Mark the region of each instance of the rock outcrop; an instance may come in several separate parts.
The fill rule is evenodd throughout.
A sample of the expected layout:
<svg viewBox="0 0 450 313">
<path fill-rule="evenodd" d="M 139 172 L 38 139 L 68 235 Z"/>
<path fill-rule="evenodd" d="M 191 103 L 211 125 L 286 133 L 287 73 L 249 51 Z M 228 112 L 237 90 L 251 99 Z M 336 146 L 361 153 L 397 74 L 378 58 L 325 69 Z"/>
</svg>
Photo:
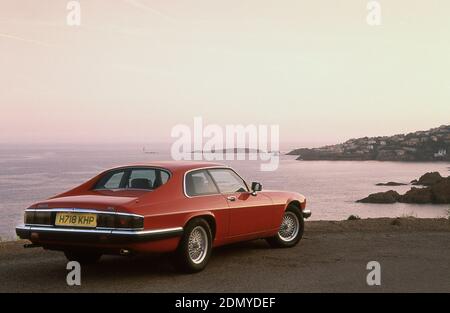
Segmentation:
<svg viewBox="0 0 450 313">
<path fill-rule="evenodd" d="M 366 203 L 383 203 L 388 204 L 398 202 L 401 196 L 395 191 L 393 190 L 388 190 L 390 191 L 376 193 L 372 194 L 367 197 L 363 199 L 358 200 L 357 202 Z"/>
<path fill-rule="evenodd" d="M 365 198 L 357 201 L 363 203 L 393 203 L 397 202 L 423 204 L 450 204 L 450 176 L 444 179 L 437 171 L 432 173 L 428 173 L 420 177 L 414 184 L 426 186 L 422 188 L 413 187 L 403 195 L 399 195 L 396 191 L 392 190 L 372 194 Z"/>
<path fill-rule="evenodd" d="M 439 172 L 429 172 L 423 175 L 417 180 L 412 181 L 413 186 L 414 185 L 431 186 L 439 182 L 443 179 L 444 179 L 440 174 Z"/>
<path fill-rule="evenodd" d="M 417 188 L 413 187 L 403 195 L 399 198 L 399 202 L 421 204 L 432 203 L 433 197 L 433 195 L 429 189 L 430 188 Z"/>
</svg>

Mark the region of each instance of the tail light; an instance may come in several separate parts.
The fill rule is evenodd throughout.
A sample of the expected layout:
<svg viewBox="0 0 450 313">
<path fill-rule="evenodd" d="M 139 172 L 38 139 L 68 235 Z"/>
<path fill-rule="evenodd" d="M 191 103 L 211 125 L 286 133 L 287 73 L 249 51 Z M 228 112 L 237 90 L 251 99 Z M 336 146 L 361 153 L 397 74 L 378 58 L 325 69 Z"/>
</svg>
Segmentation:
<svg viewBox="0 0 450 313">
<path fill-rule="evenodd" d="M 114 228 L 116 227 L 116 223 L 115 216 L 114 214 L 97 214 L 97 226 L 99 227 L 110 228 Z"/>
<path fill-rule="evenodd" d="M 116 217 L 116 227 L 119 228 L 136 228 L 140 229 L 144 227 L 143 222 L 144 222 L 143 217 L 138 216 L 118 215 Z"/>
<path fill-rule="evenodd" d="M 52 217 L 52 212 L 38 211 L 26 211 L 24 217 L 24 223 L 27 224 L 47 225 L 51 225 L 53 224 Z"/>
<path fill-rule="evenodd" d="M 142 229 L 144 225 L 144 221 L 143 217 L 139 216 L 130 215 L 114 214 L 97 214 L 97 226 L 107 228 L 123 228 L 138 229 Z"/>
</svg>

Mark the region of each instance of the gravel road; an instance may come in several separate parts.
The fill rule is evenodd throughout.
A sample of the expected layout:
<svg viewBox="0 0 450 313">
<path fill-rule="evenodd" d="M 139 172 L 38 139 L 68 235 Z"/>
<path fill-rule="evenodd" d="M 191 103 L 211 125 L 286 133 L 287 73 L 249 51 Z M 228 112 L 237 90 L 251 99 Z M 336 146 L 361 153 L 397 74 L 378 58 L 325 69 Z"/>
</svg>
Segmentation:
<svg viewBox="0 0 450 313">
<path fill-rule="evenodd" d="M 191 275 L 179 274 L 173 268 L 167 255 L 124 257 L 104 256 L 99 264 L 82 267 L 81 286 L 69 287 L 66 283 L 66 261 L 62 253 L 46 251 L 40 248 L 23 249 L 23 242 L 0 243 L 0 292 L 280 292 L 450 292 L 450 222 L 445 219 L 423 219 L 405 218 L 401 219 L 375 219 L 351 221 L 316 221 L 306 222 L 305 236 L 297 247 L 289 249 L 270 249 L 264 240 L 241 243 L 215 249 L 207 267 L 203 272 Z M 366 266 L 369 261 L 378 261 L 381 266 L 381 286 L 368 286 L 366 282 L 367 271 Z"/>
</svg>

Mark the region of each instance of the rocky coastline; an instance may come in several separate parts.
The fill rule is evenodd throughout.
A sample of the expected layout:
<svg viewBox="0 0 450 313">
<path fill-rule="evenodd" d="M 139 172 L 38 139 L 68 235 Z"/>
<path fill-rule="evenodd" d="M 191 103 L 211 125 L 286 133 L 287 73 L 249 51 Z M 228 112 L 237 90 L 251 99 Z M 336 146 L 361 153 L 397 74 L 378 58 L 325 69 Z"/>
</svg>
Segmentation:
<svg viewBox="0 0 450 313">
<path fill-rule="evenodd" d="M 340 144 L 334 145 L 330 145 L 317 148 L 301 148 L 290 151 L 287 155 L 296 155 L 298 160 L 334 160 L 332 161 L 345 160 L 362 161 L 367 160 L 390 161 L 450 161 L 450 125 L 444 125 L 425 131 L 419 131 L 412 133 L 389 136 L 367 137 L 352 139 Z"/>
</svg>

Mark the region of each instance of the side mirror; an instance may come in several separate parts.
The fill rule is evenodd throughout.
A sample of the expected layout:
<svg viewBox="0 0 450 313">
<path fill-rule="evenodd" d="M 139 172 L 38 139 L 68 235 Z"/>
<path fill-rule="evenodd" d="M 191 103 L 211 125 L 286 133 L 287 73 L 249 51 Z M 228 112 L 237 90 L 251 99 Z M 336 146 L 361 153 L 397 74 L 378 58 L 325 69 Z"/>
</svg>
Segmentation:
<svg viewBox="0 0 450 313">
<path fill-rule="evenodd" d="M 256 193 L 262 190 L 262 184 L 258 182 L 252 182 L 251 186 L 251 190 L 253 195 L 256 195 Z"/>
</svg>

